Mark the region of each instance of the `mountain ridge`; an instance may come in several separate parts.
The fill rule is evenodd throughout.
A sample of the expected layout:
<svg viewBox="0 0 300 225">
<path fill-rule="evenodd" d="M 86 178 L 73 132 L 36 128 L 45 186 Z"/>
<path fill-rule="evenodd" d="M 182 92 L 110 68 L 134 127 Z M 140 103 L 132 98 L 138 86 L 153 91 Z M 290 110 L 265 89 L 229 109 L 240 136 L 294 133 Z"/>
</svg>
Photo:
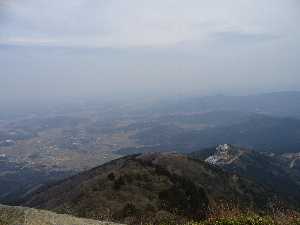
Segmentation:
<svg viewBox="0 0 300 225">
<path fill-rule="evenodd" d="M 115 221 L 131 224 L 137 224 L 141 221 L 158 220 L 165 216 L 174 216 L 175 210 L 177 219 L 197 219 L 205 218 L 210 208 L 214 207 L 221 203 L 238 204 L 243 208 L 251 207 L 259 211 L 271 209 L 278 199 L 285 204 L 286 200 L 264 185 L 259 185 L 252 181 L 239 176 L 237 174 L 225 172 L 216 166 L 207 163 L 187 156 L 175 153 L 147 153 L 127 156 L 66 179 L 37 192 L 23 202 L 25 206 L 34 207 L 51 210 L 61 213 L 67 212 L 76 216 L 90 218 L 111 218 Z"/>
</svg>

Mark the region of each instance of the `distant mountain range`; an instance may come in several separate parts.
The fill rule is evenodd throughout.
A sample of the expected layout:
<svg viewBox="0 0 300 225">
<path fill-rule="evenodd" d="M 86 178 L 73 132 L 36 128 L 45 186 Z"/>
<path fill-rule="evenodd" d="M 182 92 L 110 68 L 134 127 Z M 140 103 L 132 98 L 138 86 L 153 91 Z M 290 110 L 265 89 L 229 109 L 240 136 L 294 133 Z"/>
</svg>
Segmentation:
<svg viewBox="0 0 300 225">
<path fill-rule="evenodd" d="M 223 170 L 221 166 L 213 164 L 214 160 L 209 160 L 205 161 L 174 153 L 149 153 L 141 155 L 133 155 L 119 159 L 51 185 L 40 189 L 23 200 L 23 205 L 32 207 L 53 210 L 59 213 L 69 213 L 76 216 L 91 218 L 110 218 L 114 220 L 130 224 L 137 224 L 141 221 L 157 222 L 163 218 L 175 216 L 178 221 L 185 218 L 194 219 L 205 218 L 210 209 L 220 204 L 229 204 L 238 205 L 242 208 L 251 208 L 259 212 L 271 210 L 280 202 L 281 206 L 295 209 L 299 206 L 298 193 L 295 193 L 295 199 L 287 197 L 285 192 L 275 189 L 266 182 L 257 182 L 251 178 L 251 171 L 245 170 L 245 175 L 250 174 L 244 178 L 234 171 L 227 172 Z M 203 157 L 195 153 L 191 156 L 198 159 Z M 276 170 L 273 177 L 277 183 Z M 255 163 L 254 168 L 257 162 L 249 162 L 249 164 Z M 282 174 L 278 174 L 278 181 Z M 287 155 L 287 164 L 290 159 Z M 294 192 L 290 192 L 293 197 Z"/>
<path fill-rule="evenodd" d="M 249 114 L 234 112 L 212 112 L 198 115 L 188 116 L 174 116 L 178 124 L 182 121 L 187 125 L 187 120 L 195 125 L 199 124 L 203 124 L 204 128 L 196 129 L 187 129 L 181 128 L 173 123 L 166 124 L 158 123 L 149 125 L 146 129 L 142 130 L 135 135 L 135 138 L 140 145 L 136 147 L 130 148 L 120 149 L 117 153 L 126 155 L 127 154 L 141 153 L 145 152 L 171 150 L 181 152 L 191 152 L 217 145 L 220 143 L 231 143 L 240 146 L 244 146 L 258 151 L 275 152 L 300 152 L 300 120 L 292 118 L 281 118 L 268 116 L 260 114 Z M 174 121 L 170 117 L 168 121 Z M 234 121 L 234 116 L 237 119 Z"/>
<path fill-rule="evenodd" d="M 219 111 L 223 110 L 230 111 L 238 111 L 254 113 L 261 113 L 272 116 L 287 117 L 295 117 L 300 118 L 300 91 L 290 91 L 288 92 L 277 92 L 261 94 L 242 96 L 229 96 L 221 95 L 198 97 L 180 97 L 172 99 L 168 99 L 159 102 L 155 105 L 148 109 L 152 112 L 169 113 L 180 112 Z"/>
</svg>

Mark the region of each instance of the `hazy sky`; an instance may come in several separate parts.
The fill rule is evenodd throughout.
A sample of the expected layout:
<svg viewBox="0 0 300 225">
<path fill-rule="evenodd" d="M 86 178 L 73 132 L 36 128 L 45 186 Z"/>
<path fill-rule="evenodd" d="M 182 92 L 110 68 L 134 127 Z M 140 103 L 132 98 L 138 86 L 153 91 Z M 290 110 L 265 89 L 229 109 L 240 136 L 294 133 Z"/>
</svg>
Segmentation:
<svg viewBox="0 0 300 225">
<path fill-rule="evenodd" d="M 247 93 L 286 90 L 300 90 L 300 0 L 294 0 L 161 0 L 0 0 L 0 101 L 4 101 L 56 97 L 139 95 L 161 95 L 183 94 Z"/>
</svg>

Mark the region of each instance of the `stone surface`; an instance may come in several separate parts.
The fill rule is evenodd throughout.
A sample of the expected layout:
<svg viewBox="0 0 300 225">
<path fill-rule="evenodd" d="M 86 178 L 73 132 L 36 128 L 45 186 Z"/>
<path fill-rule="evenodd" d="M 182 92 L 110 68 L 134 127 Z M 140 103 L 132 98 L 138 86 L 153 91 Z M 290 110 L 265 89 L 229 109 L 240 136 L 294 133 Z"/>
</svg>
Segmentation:
<svg viewBox="0 0 300 225">
<path fill-rule="evenodd" d="M 12 207 L 8 206 L 0 205 L 0 225 L 117 225 L 119 224 L 108 222 L 104 222 L 93 220 L 78 218 L 67 215 L 60 214 L 56 214 L 48 211 L 34 209 L 21 207 Z"/>
</svg>

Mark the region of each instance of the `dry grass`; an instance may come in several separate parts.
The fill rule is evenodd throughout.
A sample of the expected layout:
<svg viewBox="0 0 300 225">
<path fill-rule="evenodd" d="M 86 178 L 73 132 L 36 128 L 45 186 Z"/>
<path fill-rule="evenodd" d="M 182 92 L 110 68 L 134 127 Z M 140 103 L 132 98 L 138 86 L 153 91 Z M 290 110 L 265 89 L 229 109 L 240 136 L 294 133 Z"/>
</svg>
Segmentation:
<svg viewBox="0 0 300 225">
<path fill-rule="evenodd" d="M 239 207 L 235 205 L 223 204 L 219 204 L 217 207 L 211 208 L 207 219 L 203 221 L 198 221 L 184 222 L 174 219 L 176 216 L 174 215 L 173 219 L 167 221 L 163 218 L 160 220 L 164 222 L 145 223 L 141 223 L 141 225 L 203 225 L 300 225 L 300 213 L 295 211 L 289 210 L 285 210 L 279 207 L 272 210 L 266 213 L 255 213 L 251 208 L 243 210 Z"/>
<path fill-rule="evenodd" d="M 199 222 L 190 222 L 185 225 L 300 225 L 300 213 L 292 210 L 287 210 L 280 207 L 275 207 L 270 211 L 263 213 L 254 213 L 254 210 L 250 208 L 242 210 L 241 208 L 235 205 L 221 204 L 216 207 L 211 209 L 207 220 Z"/>
</svg>

